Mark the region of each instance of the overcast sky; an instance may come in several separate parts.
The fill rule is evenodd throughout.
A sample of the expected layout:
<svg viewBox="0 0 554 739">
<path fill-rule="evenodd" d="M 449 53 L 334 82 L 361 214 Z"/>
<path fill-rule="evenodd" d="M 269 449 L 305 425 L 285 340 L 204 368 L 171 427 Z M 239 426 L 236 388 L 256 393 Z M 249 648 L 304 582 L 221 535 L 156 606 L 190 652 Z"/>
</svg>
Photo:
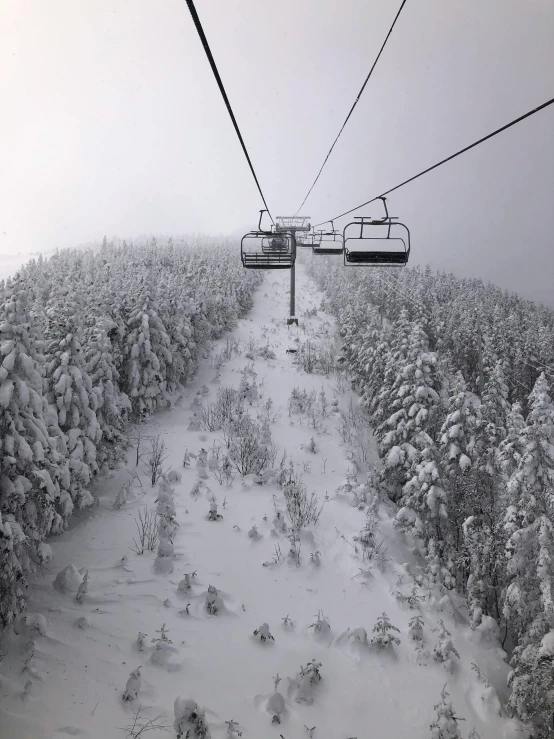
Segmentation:
<svg viewBox="0 0 554 739">
<path fill-rule="evenodd" d="M 112 235 L 127 237 L 145 233 L 228 232 L 254 224 L 261 202 L 208 65 L 184 0 L 0 0 L 0 255 L 70 246 Z M 370 198 L 554 96 L 554 0 L 408 0 L 391 39 L 304 212 L 318 222 Z M 297 210 L 370 67 L 399 6 L 399 0 L 196 0 L 197 9 L 273 215 L 285 215 Z M 391 195 L 390 212 L 412 228 L 412 261 L 483 278 L 554 306 L 554 105 L 449 164 Z M 377 214 L 375 204 L 364 211 Z"/>
</svg>

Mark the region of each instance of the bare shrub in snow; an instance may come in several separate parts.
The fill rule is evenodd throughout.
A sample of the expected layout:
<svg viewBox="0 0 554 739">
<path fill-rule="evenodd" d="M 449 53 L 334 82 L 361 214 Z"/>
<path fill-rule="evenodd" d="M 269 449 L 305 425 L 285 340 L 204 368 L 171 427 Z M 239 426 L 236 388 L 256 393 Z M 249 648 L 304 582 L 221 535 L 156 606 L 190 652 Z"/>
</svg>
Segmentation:
<svg viewBox="0 0 554 739">
<path fill-rule="evenodd" d="M 146 461 L 146 467 L 152 487 L 154 487 L 162 475 L 164 471 L 163 467 L 168 455 L 164 442 L 158 434 L 157 436 L 150 438 L 150 449 L 149 449 Z"/>
<path fill-rule="evenodd" d="M 141 686 L 141 666 L 132 671 L 127 681 L 125 691 L 123 694 L 123 701 L 131 701 L 136 699 L 140 690 Z"/>
<path fill-rule="evenodd" d="M 288 408 L 289 416 L 295 414 L 308 415 L 316 402 L 316 395 L 315 391 L 310 391 L 302 390 L 298 387 L 294 387 L 290 395 L 288 402 Z"/>
<path fill-rule="evenodd" d="M 205 716 L 205 711 L 199 707 L 195 700 L 180 698 L 176 698 L 174 705 L 174 713 L 175 717 L 174 724 L 174 728 L 177 733 L 177 739 L 210 739 L 211 735 L 208 728 Z"/>
<path fill-rule="evenodd" d="M 158 543 L 159 535 L 158 516 L 153 512 L 149 512 L 146 506 L 139 508 L 138 516 L 135 520 L 138 534 L 137 538 L 133 538 L 133 545 L 131 549 L 141 556 L 145 551 L 154 551 Z"/>
<path fill-rule="evenodd" d="M 314 344 L 309 340 L 301 343 L 298 348 L 297 357 L 297 363 L 301 365 L 304 371 L 309 374 L 315 371 L 317 361 L 317 357 Z"/>
<path fill-rule="evenodd" d="M 203 431 L 213 432 L 221 430 L 222 426 L 219 414 L 218 415 L 215 403 L 208 403 L 200 409 L 200 410 L 197 414 L 198 428 Z"/>
<path fill-rule="evenodd" d="M 266 421 L 270 424 L 274 423 L 279 419 L 280 413 L 275 410 L 273 400 L 269 397 L 262 405 L 260 413 L 262 421 Z"/>
<path fill-rule="evenodd" d="M 242 401 L 238 391 L 231 387 L 222 387 L 218 389 L 216 398 L 213 403 L 209 403 L 201 409 L 199 417 L 200 426 L 202 430 L 214 432 L 222 430 L 226 424 L 231 421 L 233 417 L 242 413 Z"/>
<path fill-rule="evenodd" d="M 158 731 L 168 732 L 170 727 L 164 721 L 165 715 L 161 714 L 150 719 L 146 718 L 143 714 L 145 709 L 140 706 L 134 716 L 132 723 L 122 729 L 130 739 L 139 739 L 145 735 L 149 731 Z"/>
<path fill-rule="evenodd" d="M 138 466 L 143 455 L 143 445 L 150 440 L 150 438 L 144 425 L 139 423 L 132 426 L 132 427 L 128 434 L 128 438 L 135 447 L 135 466 Z"/>
<path fill-rule="evenodd" d="M 225 452 L 225 448 L 214 442 L 214 443 L 208 463 L 209 470 L 220 485 L 225 485 L 230 487 L 235 478 L 237 473 L 230 461 L 228 456 Z"/>
<path fill-rule="evenodd" d="M 308 494 L 306 486 L 302 483 L 301 478 L 291 471 L 283 486 L 287 515 L 292 527 L 298 531 L 311 524 L 316 525 L 319 519 L 323 506 L 319 504 L 319 499 L 315 492 Z"/>
<path fill-rule="evenodd" d="M 391 632 L 396 632 L 400 633 L 400 630 L 391 623 L 386 613 L 384 611 L 371 631 L 376 635 L 371 638 L 371 645 L 380 650 L 392 650 L 394 645 L 400 644 L 400 639 Z"/>
<path fill-rule="evenodd" d="M 359 439 L 362 434 L 365 434 L 369 422 L 367 416 L 362 408 L 354 403 L 353 399 L 350 399 L 348 407 L 346 411 L 341 411 L 339 418 L 339 432 L 344 443 L 348 446 L 352 446 L 354 442 Z"/>
<path fill-rule="evenodd" d="M 264 439 L 263 428 L 247 414 L 244 414 L 229 423 L 224 431 L 224 439 L 228 458 L 231 465 L 242 477 L 251 474 L 259 474 L 264 470 L 273 466 L 277 451 L 270 439 Z"/>
<path fill-rule="evenodd" d="M 279 564 L 283 559 L 283 555 L 279 544 L 276 544 L 274 551 L 274 557 L 272 561 L 266 561 L 261 565 L 265 567 L 270 567 Z"/>
<path fill-rule="evenodd" d="M 296 357 L 295 364 L 299 364 L 307 374 L 318 373 L 327 375 L 333 372 L 336 364 L 336 360 L 334 347 L 328 343 L 315 343 L 309 339 L 300 343 Z"/>
<path fill-rule="evenodd" d="M 248 532 L 248 537 L 253 540 L 256 541 L 261 538 L 262 538 L 260 533 L 259 533 L 256 525 L 253 525 L 249 531 Z"/>
</svg>

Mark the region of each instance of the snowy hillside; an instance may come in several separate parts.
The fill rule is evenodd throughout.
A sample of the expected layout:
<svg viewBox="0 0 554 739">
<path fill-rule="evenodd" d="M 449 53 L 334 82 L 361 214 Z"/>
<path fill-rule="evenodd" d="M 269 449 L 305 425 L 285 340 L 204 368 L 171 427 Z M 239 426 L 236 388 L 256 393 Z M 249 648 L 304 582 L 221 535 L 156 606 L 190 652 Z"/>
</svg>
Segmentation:
<svg viewBox="0 0 554 739">
<path fill-rule="evenodd" d="M 378 448 L 362 405 L 335 361 L 340 345 L 334 319 L 320 308 L 324 297 L 302 267 L 297 272 L 299 329 L 286 327 L 288 273 L 271 273 L 255 293 L 253 309 L 233 329 L 200 354 L 197 374 L 170 408 L 158 411 L 132 434 L 133 444 L 119 468 L 87 485 L 99 505 L 75 513 L 70 529 L 49 541 L 55 556 L 30 583 L 28 611 L 5 630 L 0 643 L 0 736 L 12 739 L 157 737 L 284 739 L 453 739 L 522 737 L 521 727 L 499 707 L 507 698 L 507 665 L 495 621 L 485 616 L 472 624 L 464 599 L 435 580 L 411 541 L 393 525 L 398 508 L 377 486 Z M 141 541 L 141 519 L 151 526 Z"/>
</svg>

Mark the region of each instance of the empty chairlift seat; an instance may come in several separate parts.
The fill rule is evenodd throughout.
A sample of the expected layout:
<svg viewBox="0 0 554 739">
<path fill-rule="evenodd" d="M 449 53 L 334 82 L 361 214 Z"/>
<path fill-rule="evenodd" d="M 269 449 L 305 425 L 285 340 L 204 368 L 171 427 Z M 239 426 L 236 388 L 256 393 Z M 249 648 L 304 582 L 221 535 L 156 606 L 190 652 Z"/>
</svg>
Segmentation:
<svg viewBox="0 0 554 739">
<path fill-rule="evenodd" d="M 332 228 L 328 231 L 317 231 L 313 236 L 312 254 L 316 255 L 341 255 L 343 252 L 343 237 L 341 233 L 334 229 L 333 222 L 331 221 Z"/>
<path fill-rule="evenodd" d="M 389 216 L 385 199 L 382 197 L 386 214 L 384 218 L 378 219 L 367 217 L 361 217 L 346 225 L 343 232 L 344 252 L 344 265 L 349 266 L 402 267 L 408 263 L 410 251 L 410 233 L 407 227 L 395 218 Z"/>
</svg>

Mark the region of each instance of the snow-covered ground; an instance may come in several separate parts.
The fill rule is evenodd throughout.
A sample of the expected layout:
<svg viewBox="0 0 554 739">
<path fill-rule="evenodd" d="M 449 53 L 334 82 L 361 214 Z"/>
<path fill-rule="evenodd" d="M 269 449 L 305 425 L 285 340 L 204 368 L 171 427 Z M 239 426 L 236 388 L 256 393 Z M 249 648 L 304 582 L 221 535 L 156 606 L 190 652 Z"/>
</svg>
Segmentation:
<svg viewBox="0 0 554 739">
<path fill-rule="evenodd" d="M 427 739 L 445 683 L 465 738 L 475 728 L 482 739 L 521 736 L 515 723 L 499 714 L 498 691 L 503 698 L 507 667 L 495 636 L 485 629 L 471 632 L 461 603 L 450 598 L 439 600 L 425 583 L 415 584 L 419 562 L 392 527 L 389 502 L 376 503 L 363 474 L 352 461 L 353 450 L 370 465 L 378 460 L 372 438 L 345 428 L 345 419 L 356 414 L 357 398 L 338 375 L 306 374 L 287 350 L 309 340 L 314 347 L 330 346 L 334 339 L 334 319 L 319 310 L 321 295 L 300 266 L 297 276 L 299 329 L 284 325 L 288 304 L 288 272 L 270 274 L 257 293 L 254 308 L 233 333 L 215 344 L 178 404 L 150 420 L 146 433 L 160 436 L 169 451 L 165 465 L 183 476 L 172 484 L 178 527 L 169 574 L 159 574 L 154 552 L 139 555 L 132 550 L 137 514 L 145 507 L 155 512 L 159 487 L 152 488 L 145 474 L 134 480 L 126 503 L 114 510 L 116 495 L 135 469 L 133 448 L 126 464 L 96 485 L 99 506 L 77 515 L 70 530 L 50 542 L 55 556 L 47 571 L 30 585 L 29 612 L 43 614 L 47 624 L 31 619 L 6 633 L 0 645 L 0 735 L 1 739 L 124 738 L 139 707 L 144 721 L 159 716 L 169 729 L 145 731 L 147 739 L 174 735 L 174 699 L 191 698 L 204 708 L 212 738 L 240 736 L 224 722 L 236 721 L 244 739 L 377 739 Z M 243 376 L 251 389 L 254 379 L 259 393 L 250 392 L 251 415 L 269 418 L 272 438 L 279 448 L 274 465 L 277 470 L 286 450 L 285 470 L 291 459 L 309 494 L 315 491 L 323 508 L 318 524 L 307 526 L 301 534 L 299 563 L 289 556 L 290 543 L 276 518 L 276 510 L 285 511 L 283 489 L 274 478 L 260 486 L 251 476 L 221 485 L 210 472 L 195 495 L 190 495 L 205 470 L 195 458 L 183 469 L 185 451 L 197 454 L 222 438 L 222 433 L 189 429 L 201 402 L 213 402 L 220 387 L 239 387 Z M 401 643 L 382 649 L 363 643 L 363 631 L 348 632 L 362 626 L 371 642 L 373 626 L 385 611 Z M 377 554 L 371 562 L 364 558 L 358 537 L 366 522 L 367 503 L 378 511 Z M 70 564 L 77 568 L 75 587 L 88 569 L 88 589 L 79 605 L 70 586 L 65 594 L 53 585 L 57 573 Z M 292 389 L 315 391 L 318 414 L 288 412 Z M 440 618 L 449 632 L 458 656 L 445 663 L 434 661 L 433 651 L 441 638 L 443 654 L 448 651 L 448 637 L 438 631 Z M 298 679 L 300 668 L 313 660 L 320 663 L 321 680 Z M 216 616 L 206 612 L 209 585 L 215 587 L 223 602 Z M 423 620 L 423 644 L 409 637 L 409 621 L 419 614 Z M 136 699 L 123 701 L 127 679 L 140 666 L 141 678 L 131 680 L 128 698 L 138 688 Z M 211 495 L 215 496 L 221 520 L 207 521 Z M 262 641 L 252 633 L 265 622 L 274 638 Z M 177 588 L 187 573 L 194 573 L 189 591 Z M 154 644 L 163 624 L 171 643 Z M 283 702 L 280 724 L 271 720 L 277 710 Z M 412 605 L 397 595 L 414 596 Z M 229 357 L 218 370 L 225 348 Z M 137 644 L 139 632 L 144 635 L 142 649 Z M 248 534 L 256 525 L 259 537 Z M 471 667 L 478 664 L 482 678 Z"/>
</svg>

